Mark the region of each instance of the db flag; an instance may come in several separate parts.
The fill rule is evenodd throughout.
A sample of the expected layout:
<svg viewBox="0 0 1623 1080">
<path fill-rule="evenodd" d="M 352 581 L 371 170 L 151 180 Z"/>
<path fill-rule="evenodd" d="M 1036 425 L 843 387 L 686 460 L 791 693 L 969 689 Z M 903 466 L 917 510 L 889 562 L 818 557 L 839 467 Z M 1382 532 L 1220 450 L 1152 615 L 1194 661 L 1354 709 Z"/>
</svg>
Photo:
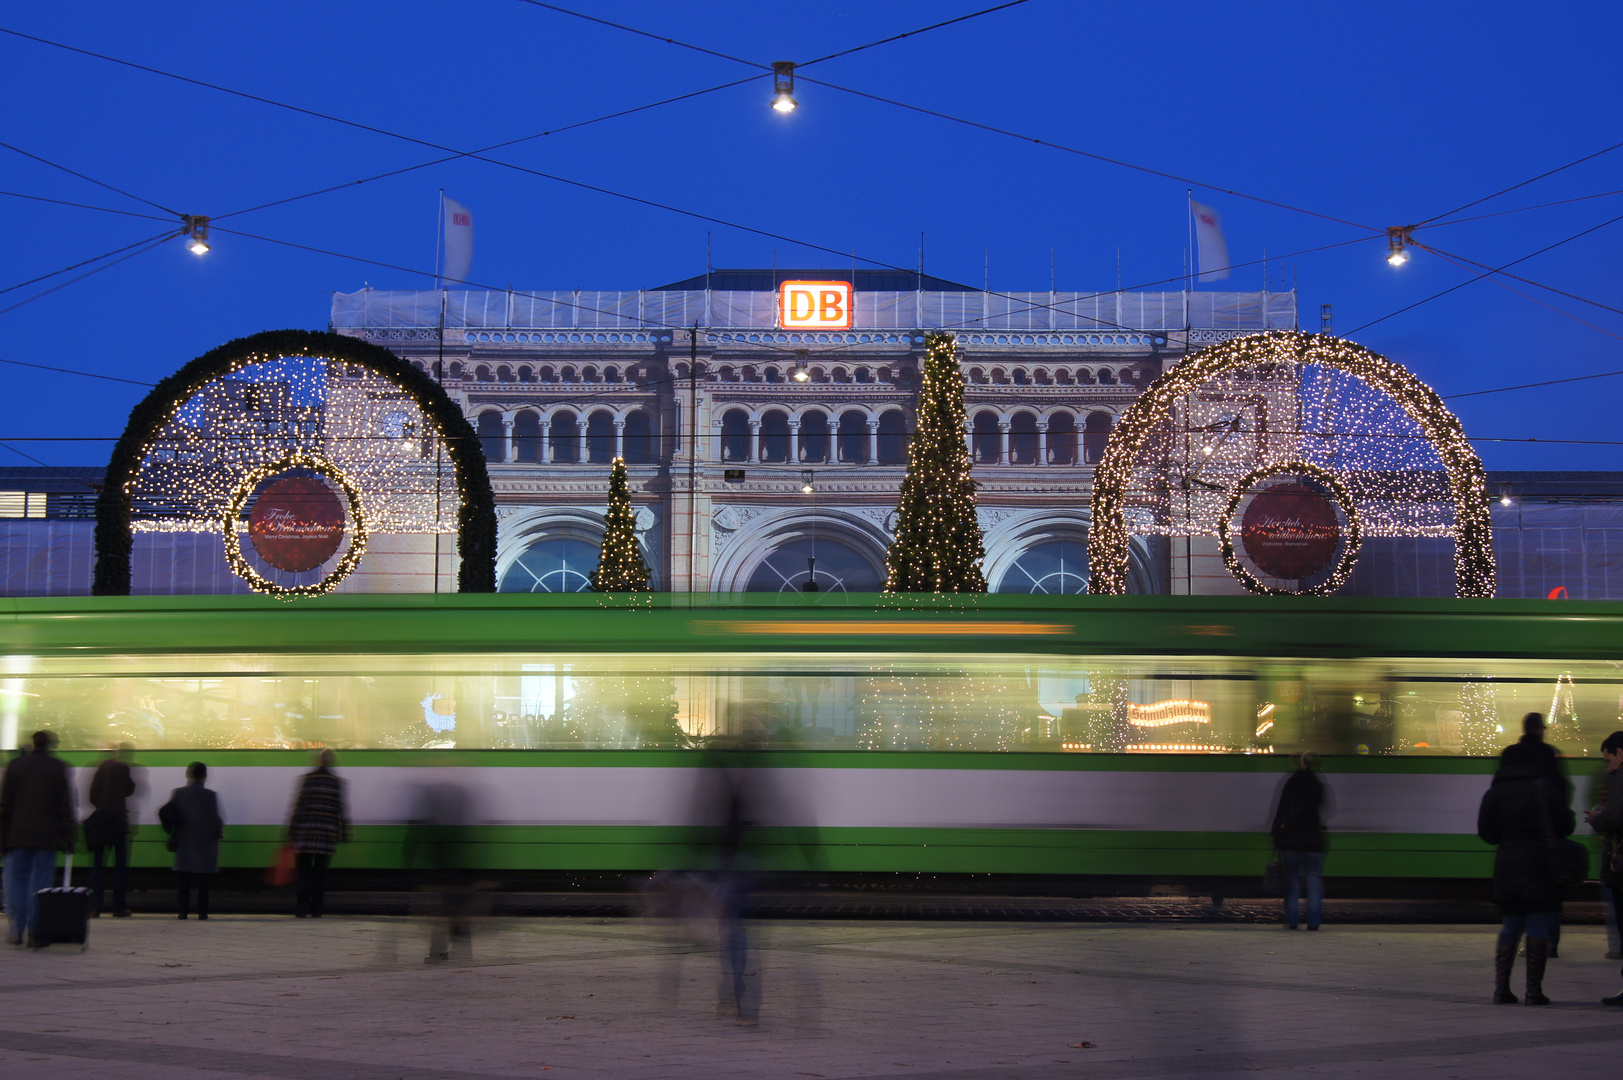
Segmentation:
<svg viewBox="0 0 1623 1080">
<path fill-rule="evenodd" d="M 441 277 L 443 284 L 464 284 L 470 269 L 473 250 L 473 220 L 471 212 L 463 205 L 442 194 L 443 254 Z"/>
<path fill-rule="evenodd" d="M 1197 246 L 1199 274 L 1197 281 L 1204 283 L 1227 279 L 1229 275 L 1229 254 L 1218 214 L 1214 209 L 1190 199 L 1190 208 L 1194 221 Z"/>
</svg>

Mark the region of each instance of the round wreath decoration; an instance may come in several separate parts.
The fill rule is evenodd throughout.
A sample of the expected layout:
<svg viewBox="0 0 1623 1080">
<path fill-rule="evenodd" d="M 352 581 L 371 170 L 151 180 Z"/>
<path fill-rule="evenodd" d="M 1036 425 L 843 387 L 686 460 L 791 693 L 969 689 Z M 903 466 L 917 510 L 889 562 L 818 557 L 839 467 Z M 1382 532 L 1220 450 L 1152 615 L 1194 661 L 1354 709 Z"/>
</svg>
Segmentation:
<svg viewBox="0 0 1623 1080">
<path fill-rule="evenodd" d="M 1228 499 L 1221 522 L 1221 550 L 1226 567 L 1249 591 L 1266 595 L 1330 595 L 1342 587 L 1350 576 L 1359 556 L 1361 541 L 1361 528 L 1355 505 L 1346 487 L 1332 472 L 1306 461 L 1296 460 L 1267 465 L 1250 472 L 1238 483 Z M 1347 520 L 1347 533 L 1342 551 L 1333 570 L 1321 583 L 1305 589 L 1285 589 L 1270 585 L 1258 578 L 1237 556 L 1232 534 L 1233 519 L 1241 501 L 1259 481 L 1281 475 L 1297 475 L 1307 477 L 1328 489 Z"/>
<path fill-rule="evenodd" d="M 224 546 L 225 556 L 233 572 L 244 579 L 254 591 L 290 599 L 321 595 L 329 592 L 355 569 L 364 554 L 368 533 L 359 490 L 340 469 L 324 457 L 306 452 L 295 452 L 275 461 L 262 464 L 248 473 L 234 490 L 224 516 Z M 240 524 L 242 514 L 250 498 L 261 483 L 273 476 L 291 469 L 301 469 L 315 473 L 331 482 L 342 491 L 346 499 L 351 524 L 348 548 L 330 572 L 320 581 L 302 585 L 288 586 L 272 581 L 261 573 L 242 555 Z"/>
</svg>

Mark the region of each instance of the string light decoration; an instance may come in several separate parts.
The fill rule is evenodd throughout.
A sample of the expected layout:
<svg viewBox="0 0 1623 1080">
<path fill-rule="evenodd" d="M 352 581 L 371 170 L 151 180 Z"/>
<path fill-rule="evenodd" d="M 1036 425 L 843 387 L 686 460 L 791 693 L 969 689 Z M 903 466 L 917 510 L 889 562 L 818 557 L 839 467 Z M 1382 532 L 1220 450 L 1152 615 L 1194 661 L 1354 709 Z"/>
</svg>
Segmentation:
<svg viewBox="0 0 1623 1080">
<path fill-rule="evenodd" d="M 351 573 L 366 551 L 367 527 L 360 489 L 332 463 L 317 455 L 298 452 L 255 468 L 240 482 L 224 514 L 224 548 L 227 561 L 234 573 L 243 578 L 254 591 L 289 598 L 319 595 L 329 591 Z M 332 567 L 324 572 L 317 568 L 318 578 L 302 582 L 278 581 L 256 566 L 244 550 L 241 524 L 244 512 L 265 481 L 296 470 L 315 474 L 328 480 L 343 493 L 348 508 L 347 548 Z"/>
<path fill-rule="evenodd" d="M 1242 478 L 1233 488 L 1220 523 L 1222 552 L 1226 568 L 1251 591 L 1267 595 L 1332 595 L 1344 585 L 1356 564 L 1361 544 L 1361 526 L 1354 501 L 1346 486 L 1331 472 L 1305 461 L 1296 461 L 1258 469 Z M 1234 543 L 1234 525 L 1240 503 L 1260 482 L 1275 477 L 1307 477 L 1329 491 L 1333 505 L 1344 517 L 1340 547 L 1335 564 L 1323 578 L 1303 587 L 1287 588 L 1271 585 L 1251 569 L 1240 556 Z"/>
<path fill-rule="evenodd" d="M 1309 465 L 1334 478 L 1346 495 L 1341 508 L 1358 525 L 1361 536 L 1434 536 L 1454 539 L 1456 591 L 1460 597 L 1492 597 L 1497 586 L 1484 471 L 1459 422 L 1439 396 L 1400 365 L 1343 338 L 1295 331 L 1272 331 L 1239 338 L 1198 351 L 1152 382 L 1113 429 L 1094 477 L 1089 545 L 1092 593 L 1125 594 L 1131 534 L 1223 537 L 1235 491 L 1243 492 L 1248 477 Z"/>
<path fill-rule="evenodd" d="M 886 592 L 985 593 L 988 587 L 981 566 L 985 550 L 976 510 L 976 483 L 970 476 L 972 461 L 964 438 L 968 423 L 956 336 L 944 333 L 927 333 L 915 430 L 909 444 L 908 466 L 901 489 L 895 533 L 886 555 Z"/>
<path fill-rule="evenodd" d="M 591 588 L 597 592 L 646 592 L 650 590 L 650 573 L 637 544 L 635 529 L 635 514 L 631 501 L 627 469 L 623 458 L 616 457 L 613 462 L 609 487 L 609 501 L 605 516 L 605 528 L 598 565 L 590 575 Z"/>
<path fill-rule="evenodd" d="M 200 356 L 161 382 L 134 409 L 109 462 L 104 488 L 97 502 L 95 595 L 128 595 L 134 531 L 224 532 L 247 478 L 270 464 L 294 458 L 325 463 L 331 471 L 316 470 L 359 498 L 356 522 L 367 534 L 455 532 L 460 592 L 494 592 L 496 532 L 494 502 L 479 440 L 459 408 L 434 380 L 379 346 L 333 333 L 271 331 L 232 341 Z"/>
</svg>

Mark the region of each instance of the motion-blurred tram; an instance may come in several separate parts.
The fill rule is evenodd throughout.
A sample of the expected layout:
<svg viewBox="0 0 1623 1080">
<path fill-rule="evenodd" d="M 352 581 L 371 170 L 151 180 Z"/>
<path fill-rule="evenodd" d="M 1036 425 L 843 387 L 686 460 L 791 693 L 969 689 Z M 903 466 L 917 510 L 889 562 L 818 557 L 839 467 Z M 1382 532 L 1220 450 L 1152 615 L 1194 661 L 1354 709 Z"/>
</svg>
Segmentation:
<svg viewBox="0 0 1623 1080">
<path fill-rule="evenodd" d="M 452 777 L 470 793 L 469 858 L 488 872 L 640 872 L 684 865 L 692 856 L 693 792 L 717 750 L 760 771 L 774 793 L 761 847 L 779 868 L 855 874 L 1255 877 L 1264 867 L 1273 797 L 1297 750 L 1318 751 L 1335 801 L 1328 875 L 1348 879 L 1469 879 L 1489 876 L 1492 851 L 1475 836 L 1476 807 L 1501 747 L 1517 737 L 1524 712 L 1542 712 L 1573 777 L 1575 805 L 1588 806 L 1604 735 L 1623 724 L 1623 606 L 1586 603 L 1191 597 L 498 594 L 441 596 L 338 595 L 290 603 L 259 597 L 8 599 L 0 629 L 0 736 L 8 749 L 37 729 L 54 730 L 71 765 L 93 766 L 104 747 L 130 742 L 144 777 L 133 865 L 160 866 L 168 859 L 153 811 L 192 760 L 206 761 L 227 822 L 223 866 L 265 867 L 278 845 L 297 778 L 317 748 L 336 749 L 356 827 L 333 866 L 362 872 L 400 869 L 422 785 Z"/>
</svg>

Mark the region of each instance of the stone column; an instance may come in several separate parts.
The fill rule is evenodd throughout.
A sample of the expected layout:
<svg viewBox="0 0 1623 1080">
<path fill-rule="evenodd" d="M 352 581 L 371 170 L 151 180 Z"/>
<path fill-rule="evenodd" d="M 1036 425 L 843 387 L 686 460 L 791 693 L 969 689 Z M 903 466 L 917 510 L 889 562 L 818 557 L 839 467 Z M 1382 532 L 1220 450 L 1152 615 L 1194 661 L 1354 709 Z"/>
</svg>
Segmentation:
<svg viewBox="0 0 1623 1080">
<path fill-rule="evenodd" d="M 1038 431 L 1038 447 L 1036 463 L 1040 465 L 1048 465 L 1048 424 L 1043 422 Z"/>
<path fill-rule="evenodd" d="M 998 464 L 1007 466 L 1010 462 L 1010 423 L 1006 421 L 999 421 L 998 428 L 1000 434 L 999 443 Z"/>
<path fill-rule="evenodd" d="M 624 435 L 625 419 L 617 419 L 613 421 L 615 432 L 614 455 L 617 458 L 624 458 Z"/>
<path fill-rule="evenodd" d="M 584 464 L 589 461 L 588 440 L 588 424 L 586 416 L 580 414 L 579 419 L 578 450 L 577 463 Z"/>
<path fill-rule="evenodd" d="M 870 418 L 866 423 L 868 430 L 868 459 L 867 464 L 872 465 L 878 464 L 877 455 L 877 434 L 880 420 Z"/>
<path fill-rule="evenodd" d="M 750 430 L 748 448 L 747 463 L 752 464 L 760 463 L 759 449 L 759 436 L 761 421 L 756 419 L 748 420 Z"/>
<path fill-rule="evenodd" d="M 515 419 L 512 415 L 504 414 L 502 420 L 504 435 L 504 453 L 503 462 L 512 463 L 516 461 L 516 456 L 514 438 Z"/>
<path fill-rule="evenodd" d="M 788 458 L 791 463 L 796 463 L 804 460 L 799 438 L 800 420 L 791 418 L 788 422 L 791 451 Z"/>
<path fill-rule="evenodd" d="M 538 424 L 538 441 L 536 453 L 536 460 L 538 464 L 547 464 L 552 458 L 549 447 L 549 439 L 550 423 L 547 418 L 541 417 Z"/>
</svg>

